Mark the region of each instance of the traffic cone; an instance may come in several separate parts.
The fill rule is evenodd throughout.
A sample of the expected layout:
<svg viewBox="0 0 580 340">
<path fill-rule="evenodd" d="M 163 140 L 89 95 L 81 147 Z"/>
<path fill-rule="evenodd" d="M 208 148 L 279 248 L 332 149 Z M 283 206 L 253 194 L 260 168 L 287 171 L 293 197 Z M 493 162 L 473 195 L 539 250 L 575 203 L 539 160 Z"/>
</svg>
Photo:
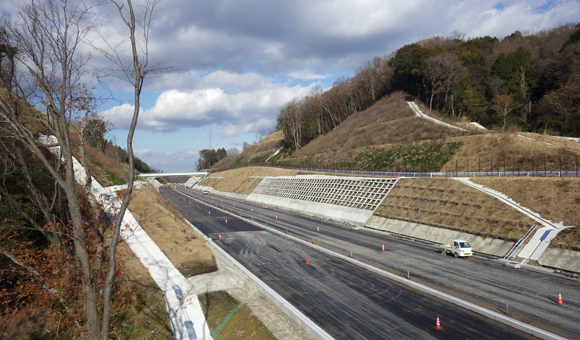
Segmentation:
<svg viewBox="0 0 580 340">
<path fill-rule="evenodd" d="M 189 205 L 191 205 L 191 202 L 189 202 Z"/>
<path fill-rule="evenodd" d="M 277 220 L 278 219 L 276 214 L 275 219 Z"/>
<path fill-rule="evenodd" d="M 233 204 L 233 207 L 235 207 L 235 204 Z"/>
<path fill-rule="evenodd" d="M 225 220 L 225 224 L 227 224 L 228 223 L 226 218 Z"/>
<path fill-rule="evenodd" d="M 436 325 L 434 328 L 437 330 L 438 330 L 442 329 L 440 323 L 439 317 L 437 314 Z"/>
<path fill-rule="evenodd" d="M 220 203 L 223 203 L 223 200 L 220 200 Z"/>
<path fill-rule="evenodd" d="M 319 227 L 317 227 L 317 232 L 319 232 Z"/>
<path fill-rule="evenodd" d="M 199 209 L 199 206 L 197 206 L 197 209 Z"/>
<path fill-rule="evenodd" d="M 255 232 L 255 236 L 253 237 L 257 238 L 257 232 Z"/>
<path fill-rule="evenodd" d="M 265 208 L 264 204 L 263 207 L 264 208 Z"/>
<path fill-rule="evenodd" d="M 561 298 L 561 294 L 559 291 L 559 294 L 557 302 L 559 304 L 563 304 L 562 297 Z"/>
<path fill-rule="evenodd" d="M 211 215 L 211 213 L 212 212 L 208 211 L 208 215 Z"/>
<path fill-rule="evenodd" d="M 385 251 L 384 244 L 382 246 L 382 251 Z"/>
<path fill-rule="evenodd" d="M 309 265 L 309 260 L 307 256 L 306 259 L 306 265 Z"/>
<path fill-rule="evenodd" d="M 253 212 L 253 209 L 251 209 L 251 212 Z"/>
<path fill-rule="evenodd" d="M 220 233 L 219 236 L 219 240 L 223 239 L 222 238 Z"/>
</svg>

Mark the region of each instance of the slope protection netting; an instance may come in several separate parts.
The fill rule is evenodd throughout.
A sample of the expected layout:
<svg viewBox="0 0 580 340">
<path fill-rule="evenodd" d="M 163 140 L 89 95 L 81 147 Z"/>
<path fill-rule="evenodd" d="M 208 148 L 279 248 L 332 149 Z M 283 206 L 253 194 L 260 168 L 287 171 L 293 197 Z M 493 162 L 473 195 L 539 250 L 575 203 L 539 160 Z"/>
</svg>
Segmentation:
<svg viewBox="0 0 580 340">
<path fill-rule="evenodd" d="M 256 188 L 252 193 L 314 202 L 338 205 L 360 209 L 375 210 L 380 204 L 384 198 L 395 184 L 397 180 L 396 178 L 327 178 L 280 177 L 276 178 L 265 178 Z"/>
</svg>

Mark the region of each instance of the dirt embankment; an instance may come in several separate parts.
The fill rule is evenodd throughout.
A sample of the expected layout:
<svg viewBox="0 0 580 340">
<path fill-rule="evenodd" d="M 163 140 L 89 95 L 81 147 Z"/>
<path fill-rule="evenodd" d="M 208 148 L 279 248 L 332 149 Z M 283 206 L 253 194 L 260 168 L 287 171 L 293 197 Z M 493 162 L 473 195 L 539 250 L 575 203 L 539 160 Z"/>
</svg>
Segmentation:
<svg viewBox="0 0 580 340">
<path fill-rule="evenodd" d="M 217 268 L 211 251 L 195 233 L 182 219 L 178 211 L 164 201 L 158 193 L 148 186 L 143 186 L 134 190 L 129 207 L 131 212 L 142 227 L 168 258 L 186 277 L 216 270 Z"/>
<path fill-rule="evenodd" d="M 210 186 L 217 190 L 229 192 L 234 192 L 244 194 L 248 194 L 252 192 L 255 187 L 259 184 L 260 179 L 256 180 L 250 177 L 282 176 L 292 176 L 298 174 L 300 171 L 276 168 L 262 167 L 246 167 L 242 168 L 213 173 L 201 182 L 200 185 L 205 186 Z M 223 177 L 220 179 L 217 177 Z"/>
<path fill-rule="evenodd" d="M 474 182 L 496 190 L 505 194 L 520 204 L 538 213 L 543 217 L 555 223 L 563 222 L 567 226 L 575 226 L 563 231 L 551 242 L 551 246 L 565 249 L 580 250 L 580 178 L 572 177 L 514 177 L 510 178 L 484 177 L 477 177 L 470 179 Z"/>
<path fill-rule="evenodd" d="M 422 178 L 412 179 L 400 179 L 376 211 L 375 215 L 394 219 L 403 220 L 465 232 L 477 235 L 513 241 L 517 241 L 535 222 L 523 214 L 488 195 L 454 180 L 446 178 Z"/>
</svg>

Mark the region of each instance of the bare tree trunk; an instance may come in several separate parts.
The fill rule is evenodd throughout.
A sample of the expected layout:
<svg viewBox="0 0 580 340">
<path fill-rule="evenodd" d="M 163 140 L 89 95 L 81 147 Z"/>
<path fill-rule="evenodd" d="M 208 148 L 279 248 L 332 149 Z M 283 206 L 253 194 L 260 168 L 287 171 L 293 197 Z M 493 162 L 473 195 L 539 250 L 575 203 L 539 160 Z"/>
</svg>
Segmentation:
<svg viewBox="0 0 580 340">
<path fill-rule="evenodd" d="M 132 0 L 126 0 L 127 9 L 127 13 L 122 12 L 124 5 L 115 0 L 110 1 L 117 6 L 119 13 L 129 30 L 130 39 L 132 50 L 132 72 L 125 72 L 126 75 L 133 74 L 134 78 L 132 80 L 128 78 L 126 80 L 132 83 L 134 90 L 134 111 L 130 127 L 127 138 L 127 151 L 129 160 L 129 178 L 126 192 L 124 197 L 118 214 L 116 217 L 113 234 L 109 248 L 109 270 L 106 277 L 103 302 L 103 319 L 101 333 L 103 340 L 109 340 L 112 289 L 114 282 L 116 270 L 116 251 L 120 236 L 120 230 L 127 207 L 129 203 L 133 188 L 134 180 L 134 160 L 132 142 L 139 115 L 140 107 L 140 96 L 142 89 L 144 80 L 147 73 L 156 70 L 148 70 L 148 36 L 152 18 L 152 14 L 156 6 L 160 0 L 146 0 L 143 12 L 143 21 L 138 23 L 135 17 Z M 144 40 L 143 45 L 140 46 L 135 35 L 137 25 L 143 28 Z M 121 60 L 114 60 L 113 63 L 123 64 Z M 139 54 L 141 50 L 143 55 Z"/>
</svg>

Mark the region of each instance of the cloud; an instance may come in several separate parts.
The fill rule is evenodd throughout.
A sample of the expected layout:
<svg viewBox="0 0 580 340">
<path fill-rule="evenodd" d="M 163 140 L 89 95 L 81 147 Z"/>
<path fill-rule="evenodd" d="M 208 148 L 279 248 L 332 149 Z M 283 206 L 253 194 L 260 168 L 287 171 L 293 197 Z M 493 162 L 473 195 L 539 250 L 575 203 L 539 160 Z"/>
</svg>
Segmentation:
<svg viewBox="0 0 580 340">
<path fill-rule="evenodd" d="M 153 107 L 142 111 L 139 118 L 138 128 L 147 130 L 172 132 L 187 127 L 198 127 L 211 124 L 220 125 L 221 129 L 216 133 L 224 137 L 231 137 L 243 133 L 251 132 L 274 126 L 277 115 L 281 107 L 292 99 L 306 95 L 315 84 L 308 86 L 302 86 L 298 85 L 290 86 L 276 82 L 269 78 L 253 73 L 240 74 L 221 71 L 215 71 L 199 79 L 193 89 L 169 89 L 161 93 L 157 98 Z M 134 106 L 127 104 L 123 104 L 102 112 L 117 128 L 128 129 Z"/>
</svg>

